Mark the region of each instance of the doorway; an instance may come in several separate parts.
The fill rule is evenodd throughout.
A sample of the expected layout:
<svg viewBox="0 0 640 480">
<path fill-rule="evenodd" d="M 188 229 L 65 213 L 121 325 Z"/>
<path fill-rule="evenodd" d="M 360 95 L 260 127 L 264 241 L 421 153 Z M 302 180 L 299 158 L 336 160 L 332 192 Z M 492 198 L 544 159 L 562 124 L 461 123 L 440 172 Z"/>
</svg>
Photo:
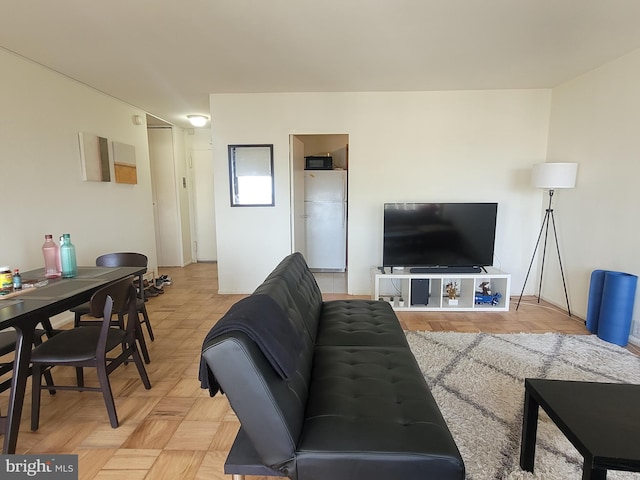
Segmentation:
<svg viewBox="0 0 640 480">
<path fill-rule="evenodd" d="M 157 118 L 147 115 L 147 134 L 148 138 L 152 196 L 155 226 L 157 266 L 183 266 L 194 261 L 191 236 L 190 221 L 191 215 L 189 197 L 191 186 L 187 179 L 187 167 L 185 155 L 185 140 L 181 130 Z"/>
<path fill-rule="evenodd" d="M 214 187 L 214 175 L 212 149 L 193 149 L 191 153 L 192 171 L 192 195 L 194 228 L 195 246 L 194 246 L 196 261 L 201 262 L 217 262 Z"/>
<path fill-rule="evenodd" d="M 152 196 L 155 221 L 157 260 L 158 266 L 180 266 L 184 265 L 181 253 L 181 234 L 175 190 L 174 149 L 173 132 L 171 127 L 161 126 L 148 126 L 149 154 L 151 165 Z"/>
<path fill-rule="evenodd" d="M 292 176 L 292 250 L 302 252 L 323 293 L 347 293 L 347 275 L 348 270 L 347 245 L 348 218 L 347 214 L 348 196 L 348 154 L 349 134 L 305 134 L 290 136 L 290 156 Z M 305 170 L 305 158 L 311 156 L 332 157 L 333 170 Z"/>
</svg>

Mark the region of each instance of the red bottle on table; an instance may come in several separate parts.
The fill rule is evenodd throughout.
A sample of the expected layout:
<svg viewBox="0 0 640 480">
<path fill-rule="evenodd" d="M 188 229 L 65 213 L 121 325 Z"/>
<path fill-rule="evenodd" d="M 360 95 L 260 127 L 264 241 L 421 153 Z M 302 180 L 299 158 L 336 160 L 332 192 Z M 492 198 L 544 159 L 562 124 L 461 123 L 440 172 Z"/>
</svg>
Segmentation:
<svg viewBox="0 0 640 480">
<path fill-rule="evenodd" d="M 45 236 L 45 242 L 42 248 L 45 265 L 45 278 L 57 278 L 61 276 L 60 261 L 59 248 L 52 236 L 53 235 L 49 234 Z"/>
</svg>

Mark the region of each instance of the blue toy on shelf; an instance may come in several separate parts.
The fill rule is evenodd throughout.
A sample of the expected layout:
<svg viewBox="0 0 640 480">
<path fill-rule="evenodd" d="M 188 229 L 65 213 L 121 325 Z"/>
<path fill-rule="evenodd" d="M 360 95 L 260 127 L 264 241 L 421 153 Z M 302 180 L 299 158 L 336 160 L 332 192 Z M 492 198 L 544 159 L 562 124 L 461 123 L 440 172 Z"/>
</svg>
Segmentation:
<svg viewBox="0 0 640 480">
<path fill-rule="evenodd" d="M 498 293 L 486 295 L 481 292 L 475 292 L 475 304 L 489 304 L 493 306 L 498 305 L 502 295 Z"/>
</svg>

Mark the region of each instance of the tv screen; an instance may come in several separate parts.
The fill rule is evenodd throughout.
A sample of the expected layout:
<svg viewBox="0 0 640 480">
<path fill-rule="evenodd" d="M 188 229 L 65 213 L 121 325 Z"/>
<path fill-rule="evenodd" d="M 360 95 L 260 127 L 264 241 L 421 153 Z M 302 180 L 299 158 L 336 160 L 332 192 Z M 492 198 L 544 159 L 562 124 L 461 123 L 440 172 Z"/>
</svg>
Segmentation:
<svg viewBox="0 0 640 480">
<path fill-rule="evenodd" d="M 493 259 L 497 210 L 497 203 L 385 203 L 384 211 L 383 266 L 396 267 L 474 267 L 489 266 L 493 264 Z"/>
</svg>

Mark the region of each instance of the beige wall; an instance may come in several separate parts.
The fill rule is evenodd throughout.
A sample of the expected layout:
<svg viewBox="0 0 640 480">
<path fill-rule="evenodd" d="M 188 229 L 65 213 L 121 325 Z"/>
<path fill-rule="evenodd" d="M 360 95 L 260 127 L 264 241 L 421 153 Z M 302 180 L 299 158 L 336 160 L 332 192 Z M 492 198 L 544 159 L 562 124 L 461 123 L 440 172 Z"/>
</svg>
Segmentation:
<svg viewBox="0 0 640 480">
<path fill-rule="evenodd" d="M 513 274 L 513 291 L 521 288 L 539 225 L 539 213 L 543 193 L 529 187 L 530 166 L 546 158 L 550 94 L 549 90 L 514 90 L 509 91 L 253 94 L 211 95 L 213 153 L 216 172 L 216 214 L 218 229 L 219 278 L 221 292 L 251 292 L 291 249 L 289 139 L 290 134 L 328 134 L 338 132 L 349 135 L 349 292 L 353 294 L 371 294 L 370 269 L 382 261 L 382 207 L 384 202 L 411 201 L 495 201 L 499 203 L 495 266 Z M 274 143 L 277 206 L 257 208 L 230 208 L 228 196 L 227 144 Z"/>
<path fill-rule="evenodd" d="M 150 268 L 155 269 L 156 257 L 146 125 L 133 125 L 133 114 L 145 118 L 144 112 L 40 66 L 0 49 L 0 170 L 2 207 L 0 245 L 0 263 L 25 270 L 43 267 L 41 248 L 46 233 L 56 236 L 69 232 L 76 249 L 79 264 L 92 265 L 98 255 L 111 251 L 138 251 L 149 256 Z M 134 185 L 82 181 L 78 132 L 92 133 L 135 147 L 138 183 Z"/>
<path fill-rule="evenodd" d="M 640 50 L 551 90 L 372 93 L 314 93 L 211 96 L 212 146 L 214 153 L 221 292 L 250 292 L 291 248 L 289 135 L 348 133 L 350 142 L 349 291 L 357 295 L 370 293 L 369 269 L 381 262 L 382 204 L 387 201 L 498 201 L 499 207 L 495 265 L 513 274 L 513 295 L 519 294 L 546 204 L 546 194 L 529 186 L 530 165 L 542 161 L 574 161 L 580 164 L 577 189 L 558 192 L 555 207 L 573 312 L 584 317 L 590 272 L 597 267 L 639 273 L 640 259 L 635 248 L 638 199 L 634 189 L 640 166 L 636 158 L 640 141 L 636 131 L 640 114 Z M 142 111 L 0 49 L 0 170 L 3 204 L 0 263 L 24 270 L 41 267 L 41 246 L 44 233 L 71 233 L 80 263 L 89 264 L 104 251 L 129 250 L 146 252 L 154 269 L 156 260 L 146 125 L 134 126 L 130 118 Z M 275 144 L 276 206 L 272 208 L 229 208 L 226 145 L 241 143 L 271 143 Z M 77 135 L 82 130 L 135 146 L 138 171 L 137 186 L 82 181 Z M 562 306 L 564 302 L 559 276 L 551 256 L 542 296 Z M 192 141 L 209 143 L 207 134 L 186 140 L 185 151 Z M 112 225 L 136 225 L 124 235 Z M 536 287 L 530 279 L 525 293 L 533 293 Z"/>
<path fill-rule="evenodd" d="M 577 162 L 579 166 L 576 189 L 558 192 L 555 213 L 561 239 L 563 266 L 566 270 L 571 305 L 576 314 L 584 317 L 587 312 L 587 299 L 591 272 L 596 269 L 618 270 L 638 275 L 640 271 L 640 257 L 638 249 L 640 198 L 637 193 L 640 170 L 640 135 L 637 130 L 640 123 L 640 49 L 632 53 L 554 89 L 550 125 L 548 161 Z M 556 261 L 551 263 L 543 288 L 543 295 L 559 305 L 564 305 L 563 289 Z M 640 337 L 640 298 L 636 297 L 634 336 Z"/>
</svg>

